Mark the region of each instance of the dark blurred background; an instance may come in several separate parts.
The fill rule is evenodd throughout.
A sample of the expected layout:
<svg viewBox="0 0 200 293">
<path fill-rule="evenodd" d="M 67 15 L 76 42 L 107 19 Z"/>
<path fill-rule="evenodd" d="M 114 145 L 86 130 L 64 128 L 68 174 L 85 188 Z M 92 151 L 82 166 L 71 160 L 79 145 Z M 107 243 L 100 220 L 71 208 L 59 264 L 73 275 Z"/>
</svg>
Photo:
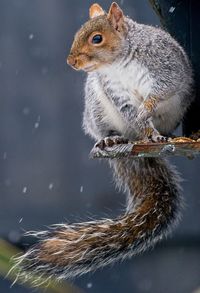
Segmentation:
<svg viewBox="0 0 200 293">
<path fill-rule="evenodd" d="M 120 214 L 124 205 L 124 196 L 116 192 L 112 183 L 112 175 L 106 163 L 89 159 L 88 155 L 93 144 L 88 137 L 85 137 L 81 128 L 83 105 L 83 84 L 86 77 L 84 73 L 77 73 L 67 66 L 65 60 L 70 48 L 75 31 L 88 19 L 88 8 L 94 1 L 82 0 L 67 1 L 63 0 L 0 0 L 0 132 L 0 208 L 0 238 L 8 239 L 11 243 L 21 246 L 26 242 L 22 237 L 24 230 L 37 230 L 46 229 L 46 225 L 68 221 L 82 221 L 90 218 L 113 217 Z M 72 282 L 87 292 L 100 293 L 124 292 L 175 293 L 197 293 L 200 289 L 200 202 L 199 189 L 200 159 L 189 160 L 185 158 L 177 158 L 174 162 L 184 177 L 183 192 L 186 203 L 181 223 L 169 239 L 164 241 L 153 250 L 127 261 L 82 277 Z M 147 0 L 125 0 L 118 2 L 127 14 L 139 22 L 154 25 L 160 25 L 158 19 Z M 0 277 L 0 292 L 26 293 L 34 291 L 17 285 L 10 289 L 10 282 Z M 110 6 L 111 1 L 98 1 L 106 10 Z M 169 7 L 169 14 L 176 11 Z"/>
</svg>

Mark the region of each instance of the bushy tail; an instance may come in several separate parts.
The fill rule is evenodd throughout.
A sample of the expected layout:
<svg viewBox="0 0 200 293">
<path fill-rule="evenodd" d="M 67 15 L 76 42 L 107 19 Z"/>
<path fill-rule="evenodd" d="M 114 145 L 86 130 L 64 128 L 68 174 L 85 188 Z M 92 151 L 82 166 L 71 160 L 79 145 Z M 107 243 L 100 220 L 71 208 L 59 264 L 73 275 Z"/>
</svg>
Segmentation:
<svg viewBox="0 0 200 293">
<path fill-rule="evenodd" d="M 28 277 L 35 273 L 59 279 L 74 277 L 97 269 L 118 260 L 122 260 L 126 257 L 139 253 L 151 246 L 165 235 L 177 221 L 181 203 L 179 183 L 180 179 L 175 170 L 165 161 L 160 159 L 151 158 L 133 159 L 128 158 L 113 160 L 110 162 L 114 170 L 116 181 L 119 186 L 124 188 L 128 195 L 126 214 L 114 220 L 108 219 L 75 224 L 73 225 L 58 225 L 54 226 L 48 231 L 33 234 L 39 238 L 39 242 L 29 250 L 22 256 L 17 259 L 20 270 L 21 277 L 25 276 Z"/>
</svg>

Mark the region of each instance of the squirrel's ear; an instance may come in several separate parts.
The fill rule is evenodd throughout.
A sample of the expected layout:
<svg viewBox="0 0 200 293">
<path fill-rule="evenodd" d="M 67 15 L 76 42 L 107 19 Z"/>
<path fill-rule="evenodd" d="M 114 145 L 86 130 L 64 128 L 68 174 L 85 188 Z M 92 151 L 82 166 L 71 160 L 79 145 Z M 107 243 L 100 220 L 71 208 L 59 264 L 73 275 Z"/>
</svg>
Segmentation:
<svg viewBox="0 0 200 293">
<path fill-rule="evenodd" d="M 110 7 L 107 18 L 111 21 L 116 30 L 119 30 L 120 25 L 121 25 L 124 20 L 124 17 L 123 12 L 119 6 L 116 2 L 113 2 Z"/>
<path fill-rule="evenodd" d="M 92 5 L 89 10 L 89 14 L 90 18 L 93 18 L 98 16 L 106 14 L 105 13 L 104 11 L 101 7 L 101 6 L 96 3 Z"/>
</svg>

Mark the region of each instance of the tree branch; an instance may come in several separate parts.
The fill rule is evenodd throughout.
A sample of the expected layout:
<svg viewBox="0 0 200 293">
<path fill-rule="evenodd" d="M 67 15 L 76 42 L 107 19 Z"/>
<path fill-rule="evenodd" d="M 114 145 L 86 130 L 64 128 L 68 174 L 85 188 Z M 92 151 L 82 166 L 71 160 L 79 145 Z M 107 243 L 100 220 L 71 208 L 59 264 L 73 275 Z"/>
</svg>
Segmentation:
<svg viewBox="0 0 200 293">
<path fill-rule="evenodd" d="M 90 154 L 91 158 L 120 158 L 129 156 L 134 157 L 154 157 L 177 156 L 185 156 L 189 158 L 192 158 L 200 153 L 200 137 L 196 140 L 184 137 L 179 137 L 172 139 L 167 142 L 159 142 L 157 143 L 140 141 L 136 142 L 131 142 L 127 144 L 123 144 L 115 145 L 111 147 L 105 147 L 103 150 L 98 147 L 93 147 Z"/>
</svg>

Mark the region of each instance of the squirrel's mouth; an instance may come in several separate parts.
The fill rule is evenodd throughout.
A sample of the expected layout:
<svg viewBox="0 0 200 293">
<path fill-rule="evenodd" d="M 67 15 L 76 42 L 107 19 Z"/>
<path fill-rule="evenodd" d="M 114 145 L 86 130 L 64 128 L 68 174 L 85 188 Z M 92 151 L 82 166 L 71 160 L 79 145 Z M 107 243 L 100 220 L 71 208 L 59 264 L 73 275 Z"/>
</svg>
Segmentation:
<svg viewBox="0 0 200 293">
<path fill-rule="evenodd" d="M 94 64 L 90 64 L 92 65 L 85 66 L 81 68 L 83 71 L 90 72 L 96 69 L 98 67 Z"/>
</svg>

